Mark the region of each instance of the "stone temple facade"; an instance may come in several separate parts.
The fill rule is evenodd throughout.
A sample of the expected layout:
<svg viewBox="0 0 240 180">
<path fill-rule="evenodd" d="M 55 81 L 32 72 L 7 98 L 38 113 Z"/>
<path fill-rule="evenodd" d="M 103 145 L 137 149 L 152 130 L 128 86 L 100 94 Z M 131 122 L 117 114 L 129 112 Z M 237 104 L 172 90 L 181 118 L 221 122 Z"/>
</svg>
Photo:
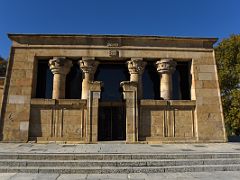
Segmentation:
<svg viewBox="0 0 240 180">
<path fill-rule="evenodd" d="M 128 143 L 183 143 L 206 142 L 225 142 L 226 138 L 217 72 L 213 46 L 217 39 L 213 38 L 195 38 L 148 36 L 107 35 L 74 35 L 34 34 L 8 34 L 13 43 L 5 81 L 1 114 L 1 141 L 10 142 L 22 142 L 35 141 L 39 143 L 55 142 L 70 143 L 96 143 L 104 141 L 122 141 Z"/>
</svg>

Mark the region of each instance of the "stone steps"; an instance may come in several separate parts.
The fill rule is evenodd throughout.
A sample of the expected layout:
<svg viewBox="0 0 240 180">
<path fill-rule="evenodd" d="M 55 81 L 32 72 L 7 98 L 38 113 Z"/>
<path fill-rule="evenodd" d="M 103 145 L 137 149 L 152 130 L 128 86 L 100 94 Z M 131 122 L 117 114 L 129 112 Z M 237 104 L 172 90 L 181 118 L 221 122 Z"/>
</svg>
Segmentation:
<svg viewBox="0 0 240 180">
<path fill-rule="evenodd" d="M 97 174 L 124 173 L 163 173 L 184 172 L 201 172 L 222 171 L 240 171 L 240 165 L 207 165 L 201 166 L 198 165 L 194 166 L 179 166 L 175 167 L 171 166 L 161 167 L 80 167 L 82 168 L 76 167 L 14 167 L 4 166 L 0 167 L 0 173 L 48 173 L 69 174 Z"/>
<path fill-rule="evenodd" d="M 173 160 L 87 160 L 89 161 L 83 160 L 64 160 L 66 161 L 60 160 L 16 160 L 10 159 L 12 160 L 0 160 L 0 166 L 21 167 L 64 167 L 117 167 L 160 167 L 169 166 L 200 165 L 228 165 L 239 164 L 240 166 L 240 159 L 234 159 L 230 158 L 232 159 L 195 159 L 187 160 L 183 159 Z"/>
<path fill-rule="evenodd" d="M 236 158 L 240 158 L 240 153 L 187 153 L 172 153 L 172 154 L 165 152 L 160 152 L 162 153 L 148 154 L 96 154 L 76 154 L 78 153 L 73 154 L 57 153 L 53 154 L 47 153 L 18 153 L 14 154 L 14 153 L 9 154 L 5 153 L 0 153 L 0 159 L 20 159 L 47 160 L 98 160 L 128 160 L 133 159 L 131 160 L 148 159 L 207 159 Z"/>
<path fill-rule="evenodd" d="M 97 173 L 153 173 L 176 172 L 192 172 L 215 171 L 240 171 L 240 153 L 192 153 L 176 153 L 172 154 L 166 153 L 144 154 L 60 154 L 26 153 L 12 154 L 0 153 L 0 173 L 61 173 L 59 174 L 70 173 L 88 174 Z"/>
</svg>

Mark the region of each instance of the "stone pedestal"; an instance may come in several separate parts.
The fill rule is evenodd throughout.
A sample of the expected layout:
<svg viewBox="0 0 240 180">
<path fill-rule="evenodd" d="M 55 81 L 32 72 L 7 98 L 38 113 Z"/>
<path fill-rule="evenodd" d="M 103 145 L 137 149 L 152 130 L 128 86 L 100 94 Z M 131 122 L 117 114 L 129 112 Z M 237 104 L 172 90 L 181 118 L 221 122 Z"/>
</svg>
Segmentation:
<svg viewBox="0 0 240 180">
<path fill-rule="evenodd" d="M 126 143 L 134 143 L 138 141 L 138 127 L 139 115 L 137 93 L 137 86 L 138 86 L 137 82 L 131 81 L 124 81 L 120 83 L 120 84 L 123 89 L 123 97 L 126 101 Z"/>
<path fill-rule="evenodd" d="M 157 70 L 159 72 L 160 76 L 160 98 L 161 96 L 164 100 L 168 100 L 172 99 L 172 75 L 175 70 L 176 64 L 176 62 L 172 59 L 161 59 L 161 60 L 156 62 Z"/>
<path fill-rule="evenodd" d="M 54 76 L 53 79 L 53 86 L 52 99 L 64 99 L 65 97 L 65 86 L 66 76 L 69 72 L 71 67 L 72 67 L 72 62 L 64 57 L 55 57 L 49 61 L 49 67 L 51 70 Z"/>
<path fill-rule="evenodd" d="M 142 86 L 142 74 L 143 74 L 146 63 L 147 62 L 144 62 L 142 58 L 131 58 L 131 60 L 127 62 L 128 68 L 130 75 L 130 81 L 132 82 L 136 82 L 138 85 L 138 99 L 141 99 L 143 95 Z"/>
<path fill-rule="evenodd" d="M 93 82 L 89 82 L 89 90 L 87 102 L 87 109 L 88 115 L 87 113 L 86 128 L 86 142 L 89 143 L 96 143 L 98 140 L 98 118 L 99 102 L 101 90 L 102 84 L 103 83 L 99 81 L 95 81 Z"/>
<path fill-rule="evenodd" d="M 88 98 L 89 86 L 89 82 L 92 82 L 94 79 L 94 75 L 97 68 L 98 63 L 97 60 L 96 62 L 94 57 L 82 57 L 82 60 L 79 61 L 80 69 L 82 70 L 83 74 L 82 90 L 82 94 L 81 99 L 86 99 Z"/>
</svg>

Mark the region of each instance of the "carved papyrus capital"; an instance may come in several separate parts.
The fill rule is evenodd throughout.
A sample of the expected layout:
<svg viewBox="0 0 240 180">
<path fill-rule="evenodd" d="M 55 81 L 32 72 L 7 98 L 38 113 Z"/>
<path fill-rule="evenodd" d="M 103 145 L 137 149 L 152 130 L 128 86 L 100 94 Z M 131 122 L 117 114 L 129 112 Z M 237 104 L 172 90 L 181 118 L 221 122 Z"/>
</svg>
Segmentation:
<svg viewBox="0 0 240 180">
<path fill-rule="evenodd" d="M 127 62 L 128 69 L 130 74 L 142 74 L 146 65 L 146 61 L 145 63 L 142 58 L 132 58 L 130 59 L 132 60 L 128 61 Z"/>
<path fill-rule="evenodd" d="M 49 60 L 49 67 L 53 74 L 64 74 L 64 75 L 68 74 L 72 66 L 72 61 L 67 59 L 64 57 L 53 57 L 53 59 Z"/>
<path fill-rule="evenodd" d="M 175 71 L 177 63 L 172 59 L 162 59 L 156 62 L 157 70 L 160 74 L 171 74 Z"/>
<path fill-rule="evenodd" d="M 97 60 L 96 62 L 94 57 L 83 57 L 82 60 L 79 61 L 79 63 L 80 67 L 83 72 L 83 73 L 87 73 L 94 74 L 96 70 L 99 63 Z"/>
</svg>

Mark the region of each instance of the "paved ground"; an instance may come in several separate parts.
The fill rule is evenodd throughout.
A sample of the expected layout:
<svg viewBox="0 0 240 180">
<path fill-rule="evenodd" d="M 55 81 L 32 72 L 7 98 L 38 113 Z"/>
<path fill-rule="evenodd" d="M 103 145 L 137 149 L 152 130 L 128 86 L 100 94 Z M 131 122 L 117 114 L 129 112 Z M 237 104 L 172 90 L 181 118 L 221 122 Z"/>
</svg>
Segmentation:
<svg viewBox="0 0 240 180">
<path fill-rule="evenodd" d="M 12 173 L 4 173 L 0 174 L 0 179 L 3 180 L 80 180 L 84 179 L 91 180 L 103 179 L 122 180 L 176 180 L 239 180 L 240 178 L 240 172 L 234 172 L 236 171 L 232 172 L 207 172 L 175 173 L 150 174 L 145 174 L 141 173 L 135 174 L 103 174 L 105 175 L 97 174 L 93 174 L 89 175 L 85 174 L 36 174 Z"/>
<path fill-rule="evenodd" d="M 138 145 L 130 144 L 122 144 L 118 143 L 114 144 L 103 143 L 99 144 L 81 144 L 77 145 L 73 144 L 40 144 L 28 143 L 24 144 L 18 143 L 0 143 L 0 153 L 41 153 L 84 153 L 153 153 L 185 153 L 189 152 L 193 153 L 204 152 L 208 153 L 212 152 L 217 153 L 226 152 L 231 153 L 236 152 L 234 153 L 240 152 L 240 143 L 227 143 L 205 144 L 163 144 L 159 145 L 137 144 Z M 65 174 L 35 174 L 13 173 L 0 173 L 0 180 L 7 180 L 11 179 L 16 180 L 26 180 L 30 179 L 45 180 L 60 180 L 67 179 L 65 180 L 82 179 L 133 179 L 137 180 L 144 179 L 154 180 L 161 179 L 168 179 L 166 180 L 175 179 L 179 179 L 183 180 L 196 179 L 210 180 L 214 179 L 229 180 L 240 180 L 240 172 L 234 171 L 232 172 L 202 172 L 180 173 L 142 174 L 144 173 L 132 174 Z"/>
<path fill-rule="evenodd" d="M 177 152 L 179 153 L 184 152 L 182 153 L 191 152 L 191 153 L 198 152 L 214 152 L 218 153 L 225 152 L 231 152 L 240 153 L 240 143 L 223 143 L 201 144 L 163 144 L 159 145 L 139 144 L 122 144 L 118 143 L 114 144 L 103 143 L 99 144 L 58 144 L 52 143 L 48 144 L 22 143 L 0 143 L 0 153 L 46 153 L 97 153 L 165 153 L 165 152 L 169 153 L 173 153 Z"/>
</svg>

